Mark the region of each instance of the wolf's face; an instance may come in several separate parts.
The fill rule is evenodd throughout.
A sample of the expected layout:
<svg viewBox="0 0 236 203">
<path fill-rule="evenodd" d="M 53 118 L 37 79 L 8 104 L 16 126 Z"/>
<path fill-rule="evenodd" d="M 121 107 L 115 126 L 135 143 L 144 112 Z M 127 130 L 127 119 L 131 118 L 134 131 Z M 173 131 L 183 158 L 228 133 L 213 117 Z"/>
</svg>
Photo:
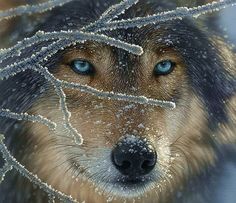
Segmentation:
<svg viewBox="0 0 236 203">
<path fill-rule="evenodd" d="M 68 106 L 71 113 L 71 123 L 82 135 L 85 143 L 81 146 L 76 145 L 62 126 L 58 128 L 55 134 L 49 133 L 42 128 L 38 133 L 46 139 L 55 138 L 54 146 L 61 146 L 58 153 L 68 160 L 67 164 L 74 176 L 79 178 L 78 183 L 81 177 L 87 178 L 103 190 L 113 195 L 136 197 L 149 190 L 151 186 L 158 185 L 170 175 L 168 171 L 177 152 L 172 153 L 171 145 L 179 139 L 187 129 L 190 118 L 190 110 L 197 104 L 189 85 L 184 61 L 179 53 L 171 47 L 165 47 L 157 42 L 159 36 L 155 35 L 153 40 L 149 35 L 144 41 L 143 47 L 146 47 L 143 55 L 139 57 L 99 44 L 89 43 L 72 48 L 62 56 L 55 75 L 59 79 L 91 86 L 100 90 L 117 92 L 152 98 L 180 103 L 175 110 L 126 102 L 105 100 L 74 90 L 65 90 Z M 40 113 L 60 123 L 62 116 L 58 114 L 58 99 L 54 92 L 43 98 L 31 109 L 35 113 Z M 34 126 L 32 131 L 36 131 Z"/>
<path fill-rule="evenodd" d="M 136 56 L 121 50 L 110 47 L 106 45 L 92 42 L 77 45 L 66 50 L 61 53 L 52 72 L 58 79 L 90 86 L 100 90 L 127 94 L 175 102 L 177 108 L 171 109 L 120 101 L 105 100 L 76 90 L 66 89 L 67 102 L 71 115 L 71 123 L 84 138 L 84 144 L 80 146 L 76 145 L 62 124 L 63 117 L 59 110 L 58 98 L 50 84 L 46 86 L 46 92 L 33 106 L 30 111 L 35 114 L 43 115 L 59 124 L 55 132 L 48 131 L 45 127 L 27 123 L 30 140 L 30 145 L 35 144 L 34 153 L 25 161 L 31 170 L 48 183 L 59 190 L 72 195 L 79 200 L 87 200 L 92 202 L 109 196 L 119 198 L 145 198 L 147 202 L 157 198 L 167 198 L 168 194 L 173 192 L 176 186 L 183 185 L 192 175 L 200 172 L 214 162 L 215 155 L 212 143 L 214 139 L 209 132 L 209 127 L 224 118 L 224 112 L 221 107 L 221 92 L 218 88 L 219 81 L 215 79 L 215 75 L 222 76 L 223 68 L 216 52 L 214 43 L 191 22 L 178 20 L 167 23 L 163 23 L 157 26 L 150 26 L 140 29 L 123 30 L 109 33 L 115 37 L 131 43 L 141 45 L 144 49 L 144 55 Z M 64 13 L 68 8 L 66 15 L 70 15 L 75 8 L 69 5 L 62 9 Z M 151 13 L 155 12 L 150 5 L 145 5 L 146 10 Z M 132 12 L 136 15 L 140 15 L 140 9 L 135 8 Z M 100 7 L 93 6 L 93 12 L 97 11 Z M 216 69 L 212 71 L 213 64 Z M 61 18 L 66 18 L 61 13 Z M 142 3 L 136 6 L 142 7 Z M 101 194 L 98 198 L 96 194 Z"/>
</svg>

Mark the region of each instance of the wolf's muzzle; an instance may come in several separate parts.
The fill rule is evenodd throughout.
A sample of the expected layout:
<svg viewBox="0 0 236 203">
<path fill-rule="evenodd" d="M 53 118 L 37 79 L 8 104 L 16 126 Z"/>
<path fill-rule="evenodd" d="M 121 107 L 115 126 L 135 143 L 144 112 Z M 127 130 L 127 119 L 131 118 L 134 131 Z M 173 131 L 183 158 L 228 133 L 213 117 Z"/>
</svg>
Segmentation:
<svg viewBox="0 0 236 203">
<path fill-rule="evenodd" d="M 128 177 L 131 181 L 141 177 L 148 174 L 152 171 L 156 164 L 157 158 L 156 152 L 154 148 L 147 140 L 140 137 L 137 137 L 133 135 L 128 135 L 119 140 L 119 141 L 114 149 L 113 148 L 112 155 L 112 161 L 116 168 L 124 175 L 128 176 Z"/>
</svg>

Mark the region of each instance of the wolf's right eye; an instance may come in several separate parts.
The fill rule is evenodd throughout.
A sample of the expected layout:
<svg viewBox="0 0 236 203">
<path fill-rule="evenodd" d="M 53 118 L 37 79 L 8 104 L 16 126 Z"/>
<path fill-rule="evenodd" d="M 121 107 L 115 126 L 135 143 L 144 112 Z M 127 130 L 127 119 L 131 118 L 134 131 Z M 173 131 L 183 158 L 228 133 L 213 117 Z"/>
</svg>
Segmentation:
<svg viewBox="0 0 236 203">
<path fill-rule="evenodd" d="M 95 70 L 93 65 L 89 62 L 85 60 L 81 59 L 76 59 L 74 60 L 70 63 L 70 65 L 71 69 L 75 72 L 82 75 L 90 75 L 94 74 Z"/>
<path fill-rule="evenodd" d="M 172 72 L 175 66 L 175 63 L 170 60 L 166 60 L 162 61 L 157 64 L 156 65 L 154 69 L 154 74 L 157 75 L 166 75 Z"/>
</svg>

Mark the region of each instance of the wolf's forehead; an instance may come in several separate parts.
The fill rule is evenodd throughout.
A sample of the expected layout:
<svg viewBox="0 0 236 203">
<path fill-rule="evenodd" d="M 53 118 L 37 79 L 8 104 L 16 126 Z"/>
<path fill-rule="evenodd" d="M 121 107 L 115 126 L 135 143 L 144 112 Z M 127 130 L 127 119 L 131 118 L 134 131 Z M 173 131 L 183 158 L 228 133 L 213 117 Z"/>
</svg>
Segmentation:
<svg viewBox="0 0 236 203">
<path fill-rule="evenodd" d="M 44 25 L 46 29 L 50 29 L 47 31 L 62 29 L 75 29 L 77 30 L 85 26 L 98 20 L 101 15 L 110 7 L 115 4 L 120 3 L 120 0 L 91 0 L 87 1 L 83 0 L 77 0 L 67 4 L 62 7 L 59 7 L 53 10 L 46 18 L 47 23 Z M 115 20 L 122 19 L 126 19 L 145 16 L 155 14 L 159 12 L 170 10 L 175 8 L 176 6 L 175 0 L 171 0 L 167 1 L 161 0 L 158 1 L 154 0 L 140 0 L 137 4 L 128 9 L 125 13 L 117 17 Z M 59 24 L 61 26 L 56 26 Z"/>
</svg>

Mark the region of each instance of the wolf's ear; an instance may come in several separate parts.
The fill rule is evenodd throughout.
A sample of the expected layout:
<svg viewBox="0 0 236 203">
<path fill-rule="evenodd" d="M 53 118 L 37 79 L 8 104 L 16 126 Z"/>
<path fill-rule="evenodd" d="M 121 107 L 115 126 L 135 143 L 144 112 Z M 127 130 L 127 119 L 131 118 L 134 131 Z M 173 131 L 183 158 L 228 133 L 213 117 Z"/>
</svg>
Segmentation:
<svg viewBox="0 0 236 203">
<path fill-rule="evenodd" d="M 16 7 L 17 6 L 23 5 L 27 3 L 29 1 L 27 0 L 0 0 L 0 10 L 4 10 Z"/>
<path fill-rule="evenodd" d="M 0 48 L 4 48 L 4 47 L 8 46 L 7 39 L 8 34 L 10 33 L 12 28 L 16 22 L 16 20 L 14 19 L 10 20 L 4 20 L 0 21 Z M 5 10 L 16 7 L 17 6 L 22 5 L 26 3 L 26 0 L 0 0 L 0 11 Z"/>
<path fill-rule="evenodd" d="M 31 16 L 15 17 L 7 20 L 5 19 L 1 21 L 0 22 L 0 49 L 5 48 L 11 46 L 21 39 L 19 38 L 21 37 L 25 34 L 27 34 L 29 26 L 34 22 L 36 21 L 33 15 L 29 15 Z M 0 0 L 0 11 L 9 9 L 14 8 L 18 6 L 29 4 L 35 4 L 45 1 L 43 0 Z"/>
<path fill-rule="evenodd" d="M 214 31 L 217 32 L 219 31 L 219 22 L 220 12 L 211 12 L 213 13 L 204 14 L 206 15 L 201 15 L 196 21 L 200 27 L 205 28 L 209 28 Z M 188 7 L 188 8 L 200 6 L 206 4 L 211 3 L 214 1 L 218 1 L 216 0 L 173 0 L 176 2 L 176 6 L 179 7 Z"/>
</svg>

